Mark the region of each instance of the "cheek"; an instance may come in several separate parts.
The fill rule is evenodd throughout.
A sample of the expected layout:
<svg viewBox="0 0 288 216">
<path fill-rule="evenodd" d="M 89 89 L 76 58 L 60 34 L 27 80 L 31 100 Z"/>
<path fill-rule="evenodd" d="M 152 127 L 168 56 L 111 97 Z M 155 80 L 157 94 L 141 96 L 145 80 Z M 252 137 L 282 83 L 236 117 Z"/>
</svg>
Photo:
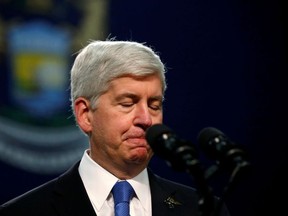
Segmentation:
<svg viewBox="0 0 288 216">
<path fill-rule="evenodd" d="M 129 129 L 130 119 L 124 116 L 114 115 L 110 113 L 109 114 L 105 113 L 101 113 L 99 116 L 95 115 L 95 117 L 93 121 L 93 126 L 95 134 L 96 134 L 101 137 L 106 137 L 106 139 L 111 140 L 115 140 L 121 139 L 121 135 L 126 132 Z"/>
<path fill-rule="evenodd" d="M 163 114 L 161 113 L 160 115 L 152 118 L 152 124 L 158 124 L 163 122 Z"/>
</svg>

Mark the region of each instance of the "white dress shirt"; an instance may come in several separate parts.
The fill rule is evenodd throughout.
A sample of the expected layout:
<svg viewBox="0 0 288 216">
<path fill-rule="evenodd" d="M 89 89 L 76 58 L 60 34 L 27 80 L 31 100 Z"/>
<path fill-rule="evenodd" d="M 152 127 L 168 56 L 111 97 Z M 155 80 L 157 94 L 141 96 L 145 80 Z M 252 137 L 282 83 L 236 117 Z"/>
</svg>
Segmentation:
<svg viewBox="0 0 288 216">
<path fill-rule="evenodd" d="M 114 185 L 119 179 L 103 168 L 90 158 L 89 154 L 87 149 L 84 153 L 80 163 L 79 170 L 80 175 L 87 193 L 97 215 L 98 216 L 114 216 L 114 202 L 113 197 L 111 191 Z M 147 169 L 145 169 L 138 175 L 132 179 L 127 180 L 132 186 L 136 194 L 132 199 L 130 203 L 130 216 L 152 216 L 151 195 L 148 176 Z"/>
</svg>

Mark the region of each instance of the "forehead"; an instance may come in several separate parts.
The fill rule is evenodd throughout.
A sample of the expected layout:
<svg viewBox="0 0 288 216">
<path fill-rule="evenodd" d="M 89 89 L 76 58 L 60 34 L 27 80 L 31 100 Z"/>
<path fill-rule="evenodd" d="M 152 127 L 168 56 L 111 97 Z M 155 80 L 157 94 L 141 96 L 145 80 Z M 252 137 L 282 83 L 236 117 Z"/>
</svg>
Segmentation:
<svg viewBox="0 0 288 216">
<path fill-rule="evenodd" d="M 159 76 L 155 74 L 156 75 L 142 76 L 124 76 L 113 79 L 110 83 L 110 89 L 114 89 L 116 88 L 120 90 L 122 89 L 126 89 L 133 88 L 142 90 L 147 89 L 151 89 L 163 91 L 163 85 L 161 80 Z"/>
</svg>

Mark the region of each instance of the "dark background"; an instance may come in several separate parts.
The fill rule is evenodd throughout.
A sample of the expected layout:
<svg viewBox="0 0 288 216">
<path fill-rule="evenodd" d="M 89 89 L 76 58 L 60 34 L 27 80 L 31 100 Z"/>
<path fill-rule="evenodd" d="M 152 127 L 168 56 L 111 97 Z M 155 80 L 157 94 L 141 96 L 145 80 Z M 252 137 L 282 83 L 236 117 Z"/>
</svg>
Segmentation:
<svg viewBox="0 0 288 216">
<path fill-rule="evenodd" d="M 287 37 L 286 33 L 287 9 L 281 0 L 248 1 L 244 0 L 228 1 L 196 0 L 170 1 L 158 0 L 134 1 L 130 0 L 120 1 L 114 0 L 110 3 L 109 32 L 111 37 L 115 37 L 120 40 L 134 40 L 140 42 L 146 42 L 158 51 L 168 70 L 167 74 L 168 86 L 164 108 L 164 123 L 174 130 L 179 136 L 191 141 L 197 146 L 197 137 L 200 130 L 205 127 L 210 126 L 216 127 L 226 134 L 234 141 L 242 145 L 248 152 L 252 165 L 252 171 L 240 181 L 226 199 L 226 203 L 233 216 L 279 215 L 286 211 L 287 193 L 287 159 L 286 155 L 287 145 L 287 68 L 286 47 Z M 42 176 L 21 171 L 4 164 L 0 165 L 4 183 L 0 183 L 0 199 L 1 203 L 55 176 Z M 175 172 L 161 159 L 156 156 L 151 162 L 151 168 L 161 176 L 189 185 L 193 185 L 193 178 L 185 173 Z M 221 192 L 227 181 L 227 175 L 219 173 L 211 182 L 211 186 L 215 194 L 221 196 Z M 209 163 L 207 158 L 200 152 L 204 164 Z"/>
</svg>

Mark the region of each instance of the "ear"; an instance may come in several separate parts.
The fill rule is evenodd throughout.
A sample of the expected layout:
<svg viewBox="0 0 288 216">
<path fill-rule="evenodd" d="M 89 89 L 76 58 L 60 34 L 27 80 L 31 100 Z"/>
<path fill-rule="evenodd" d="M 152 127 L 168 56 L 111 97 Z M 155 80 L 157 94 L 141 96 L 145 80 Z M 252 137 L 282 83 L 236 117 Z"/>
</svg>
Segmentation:
<svg viewBox="0 0 288 216">
<path fill-rule="evenodd" d="M 75 115 L 77 123 L 82 130 L 87 134 L 88 134 L 91 132 L 92 128 L 90 116 L 89 114 L 91 110 L 90 109 L 90 102 L 86 99 L 82 97 L 80 97 L 75 100 L 74 105 Z"/>
</svg>

